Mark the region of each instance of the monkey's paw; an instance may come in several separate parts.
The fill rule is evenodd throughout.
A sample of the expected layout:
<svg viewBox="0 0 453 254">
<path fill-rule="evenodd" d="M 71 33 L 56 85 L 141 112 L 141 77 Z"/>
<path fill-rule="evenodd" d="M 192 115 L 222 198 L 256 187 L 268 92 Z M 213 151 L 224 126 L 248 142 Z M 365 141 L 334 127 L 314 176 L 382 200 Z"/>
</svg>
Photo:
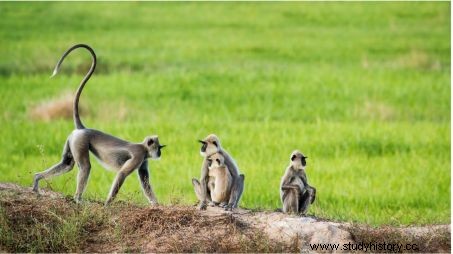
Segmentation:
<svg viewBox="0 0 453 254">
<path fill-rule="evenodd" d="M 75 203 L 81 205 L 83 202 L 81 198 L 76 198 L 75 196 L 74 201 Z"/>
<path fill-rule="evenodd" d="M 227 211 L 233 211 L 233 205 L 231 204 L 229 204 L 225 206 L 224 210 Z"/>
<path fill-rule="evenodd" d="M 206 210 L 207 209 L 207 205 L 206 202 L 201 202 L 199 206 L 199 209 L 202 210 Z"/>
</svg>

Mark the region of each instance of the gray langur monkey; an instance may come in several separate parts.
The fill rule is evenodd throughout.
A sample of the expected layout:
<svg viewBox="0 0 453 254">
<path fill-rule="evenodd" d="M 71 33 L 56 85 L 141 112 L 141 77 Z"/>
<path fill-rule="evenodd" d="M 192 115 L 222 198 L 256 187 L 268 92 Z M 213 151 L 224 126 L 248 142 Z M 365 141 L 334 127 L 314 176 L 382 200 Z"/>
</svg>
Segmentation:
<svg viewBox="0 0 453 254">
<path fill-rule="evenodd" d="M 231 175 L 232 185 L 229 197 L 228 198 L 228 203 L 225 207 L 225 209 L 230 211 L 237 207 L 243 192 L 245 175 L 241 174 L 237 165 L 233 158 L 222 148 L 219 138 L 215 134 L 210 134 L 203 140 L 198 140 L 202 145 L 200 152 L 204 159 L 202 164 L 200 181 L 194 178 L 192 180 L 196 195 L 200 202 L 199 207 L 202 210 L 206 209 L 208 203 L 212 202 L 210 191 L 208 187 L 209 177 L 209 164 L 208 159 L 212 154 L 218 153 L 224 157 L 224 163 Z"/>
<path fill-rule="evenodd" d="M 166 146 L 160 144 L 158 136 L 149 136 L 141 143 L 131 143 L 94 129 L 87 128 L 83 125 L 79 116 L 78 108 L 79 98 L 86 83 L 94 72 L 96 65 L 96 56 L 92 48 L 84 44 L 77 44 L 68 49 L 62 56 L 55 67 L 52 77 L 57 74 L 64 59 L 69 53 L 78 48 L 85 48 L 91 53 L 92 59 L 92 64 L 88 72 L 81 82 L 75 96 L 73 108 L 73 116 L 76 127 L 68 137 L 65 143 L 61 161 L 57 164 L 42 172 L 35 174 L 33 186 L 33 191 L 38 192 L 39 180 L 45 179 L 66 173 L 73 169 L 76 162 L 79 169 L 77 180 L 77 186 L 74 198 L 77 203 L 81 202 L 81 198 L 86 186 L 91 167 L 89 156 L 90 151 L 106 169 L 110 169 L 117 172 L 116 177 L 112 185 L 107 199 L 105 205 L 113 201 L 128 174 L 129 175 L 136 169 L 138 169 L 138 174 L 144 193 L 151 204 L 157 204 L 157 200 L 149 181 L 148 158 L 155 159 L 159 159 L 161 155 L 161 149 Z"/>
<path fill-rule="evenodd" d="M 207 158 L 208 162 L 209 176 L 208 184 L 207 186 L 210 192 L 211 201 L 210 205 L 213 206 L 219 205 L 221 207 L 225 208 L 228 204 L 232 186 L 232 177 L 227 166 L 225 165 L 224 161 L 224 157 L 219 153 L 215 153 Z"/>
<path fill-rule="evenodd" d="M 315 199 L 316 195 L 316 189 L 308 184 L 307 176 L 305 172 L 306 162 L 307 157 L 303 154 L 297 150 L 292 152 L 290 159 L 290 163 L 286 170 L 284 175 L 281 180 L 280 189 L 280 194 L 281 200 L 283 204 L 283 212 L 288 213 L 299 213 L 304 214 L 307 212 L 309 205 L 313 203 Z"/>
</svg>

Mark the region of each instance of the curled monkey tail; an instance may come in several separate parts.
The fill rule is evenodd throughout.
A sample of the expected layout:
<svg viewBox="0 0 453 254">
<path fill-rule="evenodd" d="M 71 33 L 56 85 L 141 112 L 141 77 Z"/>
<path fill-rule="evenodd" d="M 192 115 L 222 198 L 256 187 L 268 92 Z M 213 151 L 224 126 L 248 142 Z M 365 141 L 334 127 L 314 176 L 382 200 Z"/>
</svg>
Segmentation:
<svg viewBox="0 0 453 254">
<path fill-rule="evenodd" d="M 91 54 L 92 58 L 92 63 L 90 68 L 86 75 L 85 75 L 78 88 L 76 92 L 76 95 L 74 100 L 73 109 L 73 116 L 75 125 L 77 129 L 84 129 L 85 127 L 80 119 L 78 107 L 79 101 L 80 96 L 85 85 L 90 78 L 94 71 L 96 66 L 96 56 L 94 50 L 89 46 L 85 44 L 76 44 L 67 50 L 62 56 L 58 62 L 55 68 L 51 77 L 55 76 L 58 72 L 63 61 L 66 57 L 70 53 L 75 49 L 80 48 L 84 48 L 88 50 Z"/>
</svg>

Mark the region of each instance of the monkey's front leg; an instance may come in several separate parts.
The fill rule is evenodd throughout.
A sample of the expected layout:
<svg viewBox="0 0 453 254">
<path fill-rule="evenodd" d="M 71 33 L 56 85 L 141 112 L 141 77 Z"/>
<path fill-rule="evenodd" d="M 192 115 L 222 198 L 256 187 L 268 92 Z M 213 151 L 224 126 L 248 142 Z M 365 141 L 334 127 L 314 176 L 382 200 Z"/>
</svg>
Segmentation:
<svg viewBox="0 0 453 254">
<path fill-rule="evenodd" d="M 124 181 L 127 176 L 124 172 L 118 172 L 114 181 L 111 187 L 111 189 L 109 193 L 109 195 L 105 203 L 105 206 L 109 205 L 114 199 L 116 196 L 120 188 L 124 182 Z"/>
<path fill-rule="evenodd" d="M 108 197 L 105 203 L 105 206 L 109 205 L 114 199 L 115 198 L 125 179 L 137 166 L 138 165 L 137 161 L 134 161 L 134 159 L 130 159 L 124 163 L 122 169 L 118 172 L 114 181 L 111 187 L 111 189 Z"/>
<path fill-rule="evenodd" d="M 208 179 L 209 181 L 208 172 L 209 172 L 207 159 L 205 158 L 203 161 L 201 172 L 200 183 L 196 183 L 199 181 L 193 181 L 193 183 L 195 187 L 195 191 L 199 194 L 199 198 L 200 202 L 199 207 L 200 210 L 206 210 L 207 206 L 207 203 L 211 200 L 210 197 L 210 193 L 208 193 Z"/>
<path fill-rule="evenodd" d="M 141 165 L 138 171 L 139 176 L 142 188 L 145 194 L 149 201 L 152 205 L 158 205 L 158 202 L 155 195 L 149 182 L 149 176 L 148 163 L 146 159 Z"/>
<path fill-rule="evenodd" d="M 207 209 L 207 205 L 211 200 L 210 201 L 210 196 L 208 192 L 208 187 L 207 180 L 208 182 L 207 178 L 202 178 L 201 181 L 201 197 L 199 207 L 200 210 L 205 210 Z"/>
</svg>

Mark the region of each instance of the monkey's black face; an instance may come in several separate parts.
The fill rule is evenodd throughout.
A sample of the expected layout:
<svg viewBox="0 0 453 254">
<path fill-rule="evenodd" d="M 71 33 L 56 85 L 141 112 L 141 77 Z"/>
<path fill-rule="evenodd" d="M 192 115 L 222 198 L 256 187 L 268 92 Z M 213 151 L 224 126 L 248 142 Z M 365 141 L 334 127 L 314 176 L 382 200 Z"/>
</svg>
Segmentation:
<svg viewBox="0 0 453 254">
<path fill-rule="evenodd" d="M 293 162 L 297 162 L 297 160 L 300 160 L 301 165 L 304 167 L 305 167 L 307 163 L 306 160 L 309 157 L 307 157 L 303 155 L 300 156 L 294 155 L 291 157 L 291 161 Z"/>
<path fill-rule="evenodd" d="M 219 154 L 215 154 L 211 156 L 212 157 L 207 158 L 207 161 L 208 167 L 215 166 L 213 167 L 218 167 L 223 165 L 224 161 L 223 157 L 219 157 Z"/>
<path fill-rule="evenodd" d="M 162 152 L 161 150 L 165 147 L 165 145 L 161 145 L 157 136 L 153 136 L 151 137 L 147 137 L 145 141 L 148 151 L 148 157 L 155 160 L 160 159 Z"/>
<path fill-rule="evenodd" d="M 199 150 L 203 153 L 205 153 L 207 148 L 207 142 L 199 140 L 199 141 L 202 145 L 201 149 Z"/>
<path fill-rule="evenodd" d="M 204 140 L 198 140 L 202 145 L 200 149 L 200 152 L 201 156 L 205 157 L 210 156 L 215 153 L 219 151 L 219 149 L 220 145 L 219 145 L 218 141 L 210 139 L 206 139 Z"/>
<path fill-rule="evenodd" d="M 159 145 L 158 148 L 157 155 L 160 159 L 161 156 L 161 152 L 162 154 L 161 150 L 167 145 Z"/>
</svg>

